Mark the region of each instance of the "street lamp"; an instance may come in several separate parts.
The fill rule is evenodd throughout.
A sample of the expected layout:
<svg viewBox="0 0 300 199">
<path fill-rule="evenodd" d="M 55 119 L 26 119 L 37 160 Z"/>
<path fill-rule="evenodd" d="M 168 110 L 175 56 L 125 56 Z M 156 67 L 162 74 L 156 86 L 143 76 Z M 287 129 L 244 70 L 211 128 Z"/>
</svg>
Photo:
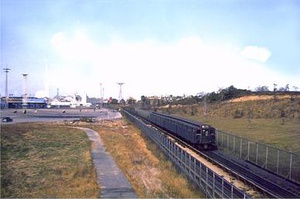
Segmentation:
<svg viewBox="0 0 300 199">
<path fill-rule="evenodd" d="M 104 88 L 102 87 L 102 83 L 100 83 L 100 103 L 99 108 L 102 109 L 103 108 L 104 98 Z"/>
<path fill-rule="evenodd" d="M 22 105 L 24 109 L 25 108 L 27 107 L 28 93 L 28 89 L 27 80 L 28 74 L 24 73 L 23 75 L 22 73 L 23 79 L 23 96 L 22 103 L 23 101 Z"/>
<path fill-rule="evenodd" d="M 3 68 L 3 69 L 6 74 L 6 78 L 5 91 L 5 96 L 6 98 L 5 103 L 5 107 L 8 108 L 8 72 L 11 70 L 8 68 Z"/>
<path fill-rule="evenodd" d="M 102 109 L 102 83 L 98 83 L 100 84 L 100 98 L 99 109 Z"/>
</svg>

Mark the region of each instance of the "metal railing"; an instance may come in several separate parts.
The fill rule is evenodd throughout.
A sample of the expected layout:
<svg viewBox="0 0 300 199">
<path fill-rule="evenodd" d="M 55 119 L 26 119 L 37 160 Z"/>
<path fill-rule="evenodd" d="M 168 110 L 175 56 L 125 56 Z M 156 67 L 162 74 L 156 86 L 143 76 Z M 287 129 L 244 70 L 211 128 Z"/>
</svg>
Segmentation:
<svg viewBox="0 0 300 199">
<path fill-rule="evenodd" d="M 261 143 L 256 142 L 249 139 L 247 139 L 224 132 L 220 131 L 217 131 L 217 144 L 219 149 L 223 149 L 225 153 L 229 153 L 240 158 L 250 162 L 258 166 L 274 173 L 280 176 L 300 184 L 300 155 L 295 153 L 283 150 Z"/>
<path fill-rule="evenodd" d="M 147 125 L 135 116 L 124 110 L 125 116 L 134 124 L 144 133 L 155 142 L 158 146 L 177 168 L 178 168 L 188 176 L 189 180 L 193 181 L 199 187 L 206 193 L 206 197 L 215 198 L 249 198 L 245 193 L 237 188 L 232 184 L 226 180 L 221 176 L 215 173 L 214 171 L 207 167 L 194 157 L 185 151 L 180 148 L 175 142 L 171 140 L 167 137 L 159 130 Z"/>
</svg>

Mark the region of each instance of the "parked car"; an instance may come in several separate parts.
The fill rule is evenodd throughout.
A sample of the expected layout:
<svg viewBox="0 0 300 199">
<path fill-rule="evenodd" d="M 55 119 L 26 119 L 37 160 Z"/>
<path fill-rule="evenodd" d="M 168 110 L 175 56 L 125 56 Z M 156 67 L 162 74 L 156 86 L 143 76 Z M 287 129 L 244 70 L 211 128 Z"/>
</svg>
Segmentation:
<svg viewBox="0 0 300 199">
<path fill-rule="evenodd" d="M 3 117 L 2 120 L 2 122 L 12 122 L 14 120 L 12 118 L 8 117 Z"/>
</svg>

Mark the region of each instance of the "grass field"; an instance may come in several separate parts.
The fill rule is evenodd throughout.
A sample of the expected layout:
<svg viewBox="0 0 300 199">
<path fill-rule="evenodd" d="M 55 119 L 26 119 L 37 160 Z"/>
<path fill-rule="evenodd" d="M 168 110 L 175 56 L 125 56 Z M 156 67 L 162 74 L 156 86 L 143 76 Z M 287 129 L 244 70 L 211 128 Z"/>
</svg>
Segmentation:
<svg viewBox="0 0 300 199">
<path fill-rule="evenodd" d="M 92 163 L 91 157 L 89 152 L 90 144 L 85 133 L 80 130 L 67 127 L 55 124 L 37 124 L 29 123 L 25 124 L 1 125 L 1 198 L 94 198 L 98 197 L 99 192 L 96 180 L 96 175 Z"/>
<path fill-rule="evenodd" d="M 246 138 L 268 144 L 281 149 L 290 150 L 300 154 L 300 98 L 295 99 L 269 100 L 255 101 L 227 102 L 212 104 L 202 104 L 177 107 L 173 107 L 169 110 L 162 110 L 162 111 L 199 121 L 212 125 L 219 130 L 223 131 Z"/>
<path fill-rule="evenodd" d="M 278 148 L 295 152 L 300 153 L 300 119 L 287 119 L 284 125 L 281 125 L 280 119 L 252 119 L 250 125 L 248 119 L 244 118 L 234 119 L 230 118 L 218 117 L 209 118 L 211 117 L 202 118 L 198 117 L 192 117 L 196 120 L 204 121 L 218 129 L 241 137 L 250 139 L 261 143 L 265 143 Z"/>
</svg>

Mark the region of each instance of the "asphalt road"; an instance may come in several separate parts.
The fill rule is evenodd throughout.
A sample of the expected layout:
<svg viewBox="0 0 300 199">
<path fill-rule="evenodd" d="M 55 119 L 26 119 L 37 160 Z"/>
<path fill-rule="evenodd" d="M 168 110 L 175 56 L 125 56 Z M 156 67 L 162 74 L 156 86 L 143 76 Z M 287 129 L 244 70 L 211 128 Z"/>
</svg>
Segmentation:
<svg viewBox="0 0 300 199">
<path fill-rule="evenodd" d="M 109 109 L 100 109 L 102 110 L 96 109 L 26 109 L 26 113 L 24 113 L 25 109 L 8 109 L 4 110 L 0 110 L 1 124 L 21 123 L 32 122 L 50 122 L 57 121 L 74 120 L 82 118 L 94 118 L 97 120 L 110 119 L 114 119 L 122 117 L 120 113 L 116 111 Z M 9 117 L 13 119 L 13 122 L 2 122 L 2 117 Z"/>
</svg>

